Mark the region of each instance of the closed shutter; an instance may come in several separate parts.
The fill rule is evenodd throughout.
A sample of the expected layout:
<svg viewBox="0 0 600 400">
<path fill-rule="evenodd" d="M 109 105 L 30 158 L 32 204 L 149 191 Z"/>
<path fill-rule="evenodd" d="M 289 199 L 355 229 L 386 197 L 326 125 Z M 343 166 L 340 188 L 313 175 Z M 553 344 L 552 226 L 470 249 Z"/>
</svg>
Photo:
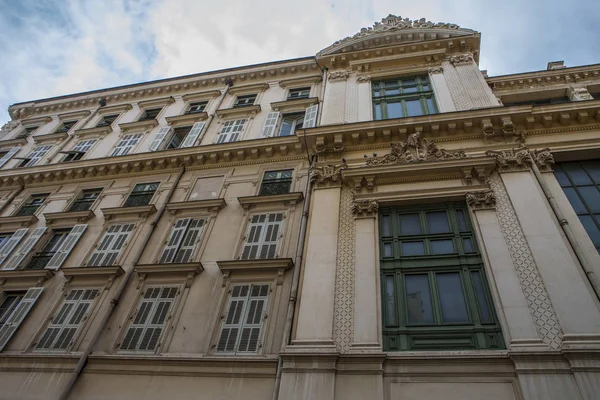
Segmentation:
<svg viewBox="0 0 600 400">
<path fill-rule="evenodd" d="M 196 122 L 193 126 L 189 133 L 188 133 L 180 147 L 190 147 L 194 146 L 200 137 L 203 132 L 205 126 L 205 122 Z"/>
<path fill-rule="evenodd" d="M 233 352 L 236 350 L 236 346 L 241 328 L 242 319 L 250 287 L 249 285 L 238 285 L 233 287 L 226 314 L 225 319 L 222 326 L 217 345 L 217 352 Z"/>
<path fill-rule="evenodd" d="M 246 120 L 242 119 L 243 120 L 232 120 L 224 122 L 223 128 L 219 134 L 216 143 L 225 143 L 237 141 L 240 135 L 243 130 Z"/>
<path fill-rule="evenodd" d="M 318 113 L 318 105 L 309 106 L 306 110 L 304 121 L 303 128 L 311 128 L 316 126 L 316 122 Z"/>
<path fill-rule="evenodd" d="M 46 227 L 41 227 L 33 230 L 31 234 L 21 245 L 13 255 L 7 262 L 3 269 L 8 270 L 13 270 L 19 267 L 25 258 L 34 247 L 37 243 L 46 230 Z"/>
<path fill-rule="evenodd" d="M 275 131 L 280 116 L 280 112 L 270 112 L 267 116 L 267 117 L 264 124 L 261 137 L 271 137 L 275 136 Z"/>
<path fill-rule="evenodd" d="M 283 214 L 280 213 L 276 214 L 269 214 L 267 222 L 264 231 L 264 238 L 263 236 L 259 257 L 257 258 L 264 259 L 268 259 L 275 258 L 281 230 L 283 218 Z"/>
<path fill-rule="evenodd" d="M 26 157 L 30 160 L 26 163 L 25 167 L 28 167 L 33 166 L 39 162 L 50 150 L 53 147 L 50 145 L 47 145 L 43 146 L 38 146 L 32 150 L 32 152 Z"/>
<path fill-rule="evenodd" d="M 121 350 L 138 351 L 147 351 L 151 352 L 155 351 L 162 335 L 165 329 L 166 322 L 170 316 L 170 312 L 178 291 L 178 287 L 148 287 L 145 291 L 144 296 L 141 300 L 133 320 L 125 335 L 120 347 Z"/>
<path fill-rule="evenodd" d="M 189 225 L 179 249 L 179 250 L 175 259 L 175 262 L 180 263 L 186 263 L 190 262 L 195 251 L 196 247 L 200 240 L 205 224 L 205 220 L 201 219 L 192 219 Z"/>
<path fill-rule="evenodd" d="M 159 261 L 160 264 L 167 263 L 172 263 L 176 256 L 177 252 L 185 234 L 186 230 L 190 223 L 190 218 L 184 218 L 176 221 L 171 231 L 168 241 L 165 246 Z"/>
<path fill-rule="evenodd" d="M 12 336 L 16 331 L 31 309 L 43 291 L 44 287 L 36 287 L 28 290 L 6 321 L 6 322 L 0 329 L 0 351 L 2 351 Z"/>
<path fill-rule="evenodd" d="M 237 351 L 240 352 L 257 352 L 264 318 L 264 314 L 266 310 L 269 287 L 268 285 L 252 285 L 243 327 Z"/>
<path fill-rule="evenodd" d="M 71 230 L 62 244 L 60 248 L 49 261 L 45 268 L 48 269 L 56 269 L 60 268 L 69 255 L 72 250 L 83 234 L 87 227 L 87 224 L 80 224 L 74 226 Z"/>
<path fill-rule="evenodd" d="M 119 256 L 121 251 L 126 245 L 130 234 L 133 230 L 135 224 L 126 224 L 122 225 L 114 225 L 110 226 L 99 243 L 96 249 L 90 258 L 87 264 L 89 266 L 109 266 L 114 265 Z"/>
<path fill-rule="evenodd" d="M 159 150 L 161 145 L 172 130 L 172 127 L 168 126 L 164 127 L 161 127 L 156 134 L 150 146 L 150 151 L 155 151 Z"/>
<path fill-rule="evenodd" d="M 283 216 L 282 212 L 274 214 L 266 214 L 254 215 L 250 222 L 246 239 L 242 252 L 241 259 L 258 259 L 275 258 L 280 235 L 282 230 Z"/>
<path fill-rule="evenodd" d="M 14 249 L 23 238 L 26 234 L 29 228 L 21 228 L 16 231 L 10 238 L 3 242 L 0 248 L 0 265 L 4 262 Z"/>
<path fill-rule="evenodd" d="M 73 151 L 87 153 L 95 143 L 96 141 L 95 139 L 91 139 L 89 140 L 84 140 L 80 141 L 74 146 Z"/>
<path fill-rule="evenodd" d="M 0 167 L 4 166 L 13 156 L 17 154 L 20 149 L 20 147 L 18 146 L 10 149 L 7 154 L 6 154 L 0 158 Z"/>
<path fill-rule="evenodd" d="M 66 350 L 71 345 L 82 322 L 86 320 L 92 305 L 99 292 L 97 289 L 73 289 L 69 293 L 66 299 L 44 333 L 36 344 L 36 349 L 57 350 L 55 349 Z"/>
<path fill-rule="evenodd" d="M 119 156 L 129 154 L 130 151 L 135 147 L 142 136 L 142 134 L 131 134 L 129 135 L 125 135 L 117 145 L 111 154 L 111 156 Z"/>
</svg>

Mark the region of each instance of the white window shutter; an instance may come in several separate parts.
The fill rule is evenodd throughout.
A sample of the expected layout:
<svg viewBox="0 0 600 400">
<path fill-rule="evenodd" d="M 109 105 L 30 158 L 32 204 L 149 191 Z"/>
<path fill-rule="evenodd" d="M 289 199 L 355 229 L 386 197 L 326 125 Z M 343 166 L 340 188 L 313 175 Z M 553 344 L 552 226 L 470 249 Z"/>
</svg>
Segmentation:
<svg viewBox="0 0 600 400">
<path fill-rule="evenodd" d="M 16 331 L 31 309 L 43 291 L 44 287 L 37 287 L 29 289 L 8 318 L 0 330 L 0 351 L 2 351 L 12 336 Z"/>
<path fill-rule="evenodd" d="M 260 248 L 262 233 L 267 216 L 268 215 L 263 214 L 261 215 L 254 215 L 251 220 L 249 225 L 245 243 L 243 247 L 241 259 L 256 259 Z"/>
<path fill-rule="evenodd" d="M 283 221 L 283 214 L 280 213 L 276 214 L 269 214 L 264 230 L 264 236 L 262 240 L 260 252 L 258 258 L 263 259 L 268 259 L 275 258 Z"/>
<path fill-rule="evenodd" d="M 226 315 L 222 325 L 217 346 L 217 352 L 235 352 L 241 328 L 244 311 L 250 287 L 247 285 L 237 285 L 232 288 L 232 292 L 228 306 Z"/>
<path fill-rule="evenodd" d="M 73 151 L 84 152 L 84 153 L 88 152 L 95 143 L 96 141 L 95 139 L 91 139 L 89 140 L 84 140 L 80 141 L 74 146 Z"/>
<path fill-rule="evenodd" d="M 187 229 L 190 223 L 190 218 L 186 218 L 177 220 L 171 230 L 169 238 L 164 248 L 161 256 L 159 260 L 159 264 L 168 263 L 172 263 L 176 255 L 184 236 Z"/>
<path fill-rule="evenodd" d="M 34 247 L 45 232 L 47 228 L 45 227 L 41 227 L 33 230 L 31 234 L 21 245 L 8 261 L 3 269 L 8 270 L 13 270 L 19 267 L 19 266 L 25 258 Z"/>
<path fill-rule="evenodd" d="M 21 228 L 16 231 L 9 239 L 4 242 L 0 249 L 0 264 L 2 264 L 7 258 L 23 238 L 26 234 L 29 228 Z"/>
<path fill-rule="evenodd" d="M 62 244 L 60 248 L 49 261 L 45 268 L 48 269 L 56 269 L 60 268 L 71 252 L 88 226 L 85 224 L 78 224 L 73 227 Z"/>
<path fill-rule="evenodd" d="M 245 315 L 244 322 L 239 343 L 237 350 L 239 352 L 257 352 L 263 323 L 264 320 L 263 315 L 266 310 L 269 287 L 268 285 L 252 285 L 248 306 Z"/>
<path fill-rule="evenodd" d="M 18 146 L 10 149 L 8 153 L 6 154 L 1 158 L 0 159 L 0 167 L 4 166 L 13 156 L 17 154 L 20 149 L 20 147 Z"/>
<path fill-rule="evenodd" d="M 275 258 L 283 223 L 283 213 L 268 214 L 254 215 L 250 223 L 244 246 L 242 252 L 241 259 L 264 259 Z"/>
<path fill-rule="evenodd" d="M 275 136 L 275 131 L 280 116 L 280 112 L 270 112 L 267 116 L 263 128 L 261 137 L 265 138 L 267 137 L 271 137 Z"/>
<path fill-rule="evenodd" d="M 205 122 L 196 122 L 193 126 L 189 133 L 186 136 L 183 142 L 180 147 L 193 147 L 196 143 L 200 137 L 203 132 L 205 126 Z"/>
<path fill-rule="evenodd" d="M 304 121 L 303 128 L 311 128 L 316 126 L 316 122 L 318 113 L 318 105 L 309 106 L 306 110 Z"/>
<path fill-rule="evenodd" d="M 191 262 L 192 257 L 194 254 L 197 245 L 201 239 L 205 224 L 205 219 L 192 219 L 186 232 L 174 262 L 181 263 L 186 263 Z"/>
<path fill-rule="evenodd" d="M 130 234 L 133 230 L 135 224 L 126 224 L 122 225 L 113 225 L 109 227 L 100 241 L 96 249 L 90 258 L 87 264 L 89 266 L 107 266 L 114 265 L 119 256 L 121 251 L 126 245 Z"/>
<path fill-rule="evenodd" d="M 161 145 L 172 130 L 172 126 L 165 126 L 167 127 L 163 127 L 159 128 L 159 129 L 150 145 L 150 151 L 158 151 Z"/>
</svg>

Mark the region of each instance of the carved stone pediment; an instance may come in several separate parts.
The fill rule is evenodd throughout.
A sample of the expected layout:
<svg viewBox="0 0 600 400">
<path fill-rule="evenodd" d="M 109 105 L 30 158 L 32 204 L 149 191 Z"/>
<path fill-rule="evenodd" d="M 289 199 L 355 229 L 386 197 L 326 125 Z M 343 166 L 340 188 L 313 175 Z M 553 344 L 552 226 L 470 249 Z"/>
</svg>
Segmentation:
<svg viewBox="0 0 600 400">
<path fill-rule="evenodd" d="M 341 171 L 347 168 L 347 163 L 343 163 L 338 165 L 329 165 L 317 166 L 312 168 L 310 174 L 310 179 L 315 185 L 320 186 L 324 186 L 340 184 L 342 180 L 342 176 Z"/>
<path fill-rule="evenodd" d="M 524 146 L 520 147 L 507 150 L 499 150 L 501 151 L 491 150 L 487 151 L 486 155 L 496 157 L 496 167 L 500 172 L 524 170 L 528 169 L 532 166 L 534 161 L 542 173 L 552 171 L 552 164 L 554 164 L 554 159 L 549 148 L 537 149 L 531 150 Z"/>
<path fill-rule="evenodd" d="M 496 204 L 496 197 L 494 191 L 490 189 L 491 190 L 486 190 L 474 192 L 470 192 L 466 194 L 466 200 L 469 205 L 475 209 L 486 209 L 495 208 Z"/>
<path fill-rule="evenodd" d="M 366 161 L 366 166 L 373 166 L 389 164 L 408 163 L 422 161 L 449 160 L 465 158 L 468 156 L 462 150 L 452 151 L 450 152 L 446 150 L 438 148 L 434 141 L 429 140 L 422 137 L 421 133 L 415 133 L 410 135 L 406 141 L 391 144 L 391 153 L 381 157 L 369 157 L 365 155 Z"/>
</svg>

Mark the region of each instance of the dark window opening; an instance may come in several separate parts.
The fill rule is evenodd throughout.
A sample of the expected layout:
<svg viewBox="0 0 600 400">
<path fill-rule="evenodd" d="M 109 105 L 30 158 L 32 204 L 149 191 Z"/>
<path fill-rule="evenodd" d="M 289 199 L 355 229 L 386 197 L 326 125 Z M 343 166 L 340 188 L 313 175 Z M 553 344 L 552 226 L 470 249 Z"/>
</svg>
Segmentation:
<svg viewBox="0 0 600 400">
<path fill-rule="evenodd" d="M 78 198 L 75 200 L 68 211 L 70 212 L 85 211 L 89 210 L 93 204 L 97 199 L 101 193 L 102 189 L 87 189 L 82 191 Z"/>
<path fill-rule="evenodd" d="M 310 87 L 306 87 L 304 88 L 300 88 L 290 89 L 288 96 L 288 100 L 299 99 L 308 98 L 310 94 Z"/>
<path fill-rule="evenodd" d="M 295 113 L 293 114 L 287 114 L 283 115 L 281 125 L 279 132 L 279 136 L 287 136 L 295 134 L 296 130 L 303 128 L 305 113 Z"/>
<path fill-rule="evenodd" d="M 103 117 L 101 121 L 97 124 L 97 127 L 100 127 L 111 126 L 112 124 L 119 116 L 120 115 L 116 114 L 114 115 L 107 115 Z"/>
<path fill-rule="evenodd" d="M 17 216 L 29 216 L 35 214 L 35 213 L 41 205 L 43 205 L 48 195 L 49 194 L 38 194 L 36 195 L 32 195 L 28 201 L 23 205 L 16 215 Z"/>
<path fill-rule="evenodd" d="M 157 108 L 155 109 L 151 109 L 145 110 L 141 117 L 140 117 L 139 121 L 152 120 L 156 119 L 159 113 L 161 112 L 162 108 Z"/>
<path fill-rule="evenodd" d="M 254 105 L 255 101 L 257 97 L 257 94 L 252 94 L 250 95 L 238 96 L 234 105 L 234 107 L 241 107 Z"/>
<path fill-rule="evenodd" d="M 205 102 L 198 102 L 190 103 L 190 105 L 186 112 L 186 114 L 191 114 L 204 112 L 208 103 L 209 102 L 203 101 Z"/>
<path fill-rule="evenodd" d="M 190 126 L 186 127 L 182 127 L 174 129 L 173 133 L 169 142 L 166 148 L 167 149 L 179 148 L 185 139 L 185 138 L 192 128 L 193 127 Z"/>
<path fill-rule="evenodd" d="M 70 131 L 77 122 L 78 121 L 67 121 L 62 124 L 62 126 L 55 132 L 58 133 L 66 133 Z"/>
<path fill-rule="evenodd" d="M 292 181 L 293 170 L 269 171 L 265 172 L 263 179 L 260 190 L 259 195 L 271 195 L 286 194 L 290 192 Z"/>
<path fill-rule="evenodd" d="M 149 204 L 160 183 L 156 182 L 152 183 L 137 184 L 134 188 L 125 202 L 123 207 L 129 207 L 144 206 Z"/>
<path fill-rule="evenodd" d="M 60 231 L 55 231 L 41 251 L 36 253 L 31 259 L 25 268 L 29 270 L 35 270 L 44 269 L 48 263 L 53 257 L 61 247 L 65 241 L 70 231 L 71 230 L 62 230 Z"/>
</svg>

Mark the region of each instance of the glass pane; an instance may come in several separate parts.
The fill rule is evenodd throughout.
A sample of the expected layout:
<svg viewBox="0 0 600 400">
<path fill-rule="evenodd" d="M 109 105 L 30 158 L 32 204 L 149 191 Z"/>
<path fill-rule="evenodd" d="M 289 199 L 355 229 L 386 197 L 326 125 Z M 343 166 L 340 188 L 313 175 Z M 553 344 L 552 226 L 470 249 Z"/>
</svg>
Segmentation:
<svg viewBox="0 0 600 400">
<path fill-rule="evenodd" d="M 435 102 L 433 98 L 428 98 L 426 99 L 428 110 L 428 111 L 430 114 L 434 114 L 437 112 L 437 108 L 435 104 Z"/>
<path fill-rule="evenodd" d="M 482 279 L 479 271 L 472 271 L 471 274 L 472 277 L 478 304 L 481 316 L 483 322 L 491 322 L 492 319 Z"/>
<path fill-rule="evenodd" d="M 465 215 L 463 210 L 456 210 L 457 220 L 458 218 L 459 229 L 461 232 L 468 231 L 468 226 L 466 220 Z"/>
<path fill-rule="evenodd" d="M 380 92 L 379 90 L 375 90 L 373 93 L 373 97 L 378 97 L 380 96 Z"/>
<path fill-rule="evenodd" d="M 446 211 L 439 212 L 430 212 L 426 213 L 427 219 L 428 228 L 428 232 L 432 234 L 439 233 L 443 233 L 450 232 L 450 227 Z"/>
<path fill-rule="evenodd" d="M 374 115 L 375 120 L 379 120 L 383 119 L 382 115 L 381 106 L 380 104 L 376 104 L 374 108 L 375 117 Z"/>
<path fill-rule="evenodd" d="M 582 164 L 588 173 L 596 184 L 600 184 L 600 161 L 584 161 Z"/>
<path fill-rule="evenodd" d="M 463 244 L 464 252 L 468 253 L 474 251 L 473 246 L 473 244 L 471 238 L 463 238 Z"/>
<path fill-rule="evenodd" d="M 441 273 L 436 275 L 442 312 L 442 317 L 444 322 L 449 323 L 468 322 L 469 320 L 461 282 L 459 273 Z"/>
<path fill-rule="evenodd" d="M 584 187 L 578 187 L 580 193 L 591 212 L 595 213 L 596 212 L 600 212 L 600 192 L 598 188 L 594 186 L 588 186 Z"/>
<path fill-rule="evenodd" d="M 591 216 L 586 215 L 584 216 L 580 216 L 579 218 L 581 222 L 595 246 L 600 246 L 600 231 L 598 227 Z"/>
<path fill-rule="evenodd" d="M 388 103 L 387 106 L 387 117 L 390 118 L 400 118 L 404 116 L 402 109 L 402 103 L 400 102 L 397 102 L 393 103 Z"/>
<path fill-rule="evenodd" d="M 556 168 L 554 172 L 556 178 L 559 183 L 562 187 L 569 186 L 571 186 L 571 183 L 568 178 L 566 174 L 560 169 Z"/>
<path fill-rule="evenodd" d="M 428 277 L 425 273 L 420 275 L 405 275 L 406 289 L 406 300 L 408 312 L 408 323 L 432 323 L 434 322 Z"/>
<path fill-rule="evenodd" d="M 392 244 L 390 243 L 384 243 L 384 257 L 392 257 Z"/>
<path fill-rule="evenodd" d="M 399 216 L 400 224 L 400 235 L 416 235 L 422 233 L 420 219 L 419 214 L 405 214 Z"/>
<path fill-rule="evenodd" d="M 428 84 L 424 84 L 422 87 L 423 92 L 424 91 L 426 91 L 430 90 L 430 88 Z"/>
<path fill-rule="evenodd" d="M 411 86 L 409 87 L 403 87 L 403 93 L 414 93 L 418 92 L 418 87 L 416 86 Z"/>
<path fill-rule="evenodd" d="M 416 85 L 416 80 L 414 79 L 405 79 L 401 81 L 402 86 L 407 86 Z"/>
<path fill-rule="evenodd" d="M 402 256 L 407 256 L 424 255 L 424 243 L 421 241 L 417 241 L 415 242 L 402 242 L 401 247 L 402 245 Z"/>
<path fill-rule="evenodd" d="M 385 276 L 385 303 L 386 313 L 385 311 L 387 325 L 397 325 L 397 315 L 395 301 L 395 297 L 394 276 Z"/>
<path fill-rule="evenodd" d="M 382 218 L 381 222 L 382 226 L 382 235 L 385 236 L 391 236 L 391 217 L 388 215 L 383 215 Z"/>
<path fill-rule="evenodd" d="M 388 89 L 386 87 L 385 94 L 386 96 L 397 95 L 401 92 L 399 90 L 398 88 L 394 88 Z"/>
<path fill-rule="evenodd" d="M 587 213 L 587 211 L 580 199 L 574 188 L 564 188 L 564 191 L 571 204 L 573 208 L 576 213 Z"/>
<path fill-rule="evenodd" d="M 431 254 L 448 254 L 455 253 L 454 245 L 452 239 L 446 239 L 442 240 L 430 240 L 431 250 Z"/>
<path fill-rule="evenodd" d="M 407 116 L 415 116 L 424 115 L 420 100 L 419 99 L 415 99 L 413 100 L 409 100 L 405 101 L 407 113 Z"/>
<path fill-rule="evenodd" d="M 587 174 L 581 167 L 578 163 L 566 163 L 562 165 L 563 169 L 569 176 L 575 185 L 588 185 L 593 183 Z"/>
</svg>

